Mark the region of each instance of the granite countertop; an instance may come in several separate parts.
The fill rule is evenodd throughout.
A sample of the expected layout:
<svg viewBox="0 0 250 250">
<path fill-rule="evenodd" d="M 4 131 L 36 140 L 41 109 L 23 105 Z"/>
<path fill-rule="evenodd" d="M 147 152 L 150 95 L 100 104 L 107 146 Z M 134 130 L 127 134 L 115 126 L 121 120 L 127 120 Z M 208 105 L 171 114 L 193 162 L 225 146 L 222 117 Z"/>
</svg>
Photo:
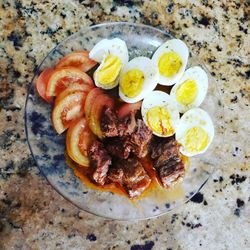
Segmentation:
<svg viewBox="0 0 250 250">
<path fill-rule="evenodd" d="M 249 110 L 250 98 L 250 48 L 249 19 L 250 1 L 212 1 L 208 0 L 196 1 L 128 1 L 100 1 L 71 1 L 67 0 L 51 1 L 3 0 L 0 5 L 0 125 L 0 249 L 164 249 L 250 249 L 250 143 L 250 114 Z M 219 132 L 225 134 L 225 140 L 221 148 L 223 159 L 207 185 L 189 202 L 173 212 L 158 218 L 134 223 L 111 221 L 96 217 L 79 210 L 59 195 L 47 182 L 39 172 L 33 161 L 27 145 L 24 129 L 24 105 L 28 85 L 37 66 L 48 52 L 59 42 L 82 27 L 109 21 L 125 21 L 148 24 L 169 31 L 175 36 L 184 40 L 190 48 L 199 55 L 217 81 L 222 92 L 221 105 L 225 105 L 224 124 Z"/>
</svg>

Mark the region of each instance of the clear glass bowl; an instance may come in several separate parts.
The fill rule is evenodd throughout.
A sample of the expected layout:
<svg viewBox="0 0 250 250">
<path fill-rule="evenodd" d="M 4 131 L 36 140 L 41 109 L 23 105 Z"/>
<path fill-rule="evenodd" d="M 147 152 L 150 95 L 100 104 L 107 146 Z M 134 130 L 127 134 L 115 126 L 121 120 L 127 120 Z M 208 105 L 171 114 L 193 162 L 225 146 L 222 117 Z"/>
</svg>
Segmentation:
<svg viewBox="0 0 250 250">
<path fill-rule="evenodd" d="M 108 218 L 123 220 L 129 220 L 144 219 L 161 215 L 171 210 L 188 201 L 192 196 L 196 194 L 207 181 L 214 169 L 219 163 L 219 143 L 221 143 L 221 139 L 218 133 L 209 149 L 205 154 L 195 157 L 190 158 L 190 167 L 182 183 L 173 188 L 168 190 L 162 189 L 153 190 L 146 196 L 136 201 L 131 202 L 128 198 L 109 192 L 104 192 L 92 189 L 87 186 L 76 177 L 71 169 L 66 164 L 64 156 L 65 146 L 65 134 L 61 135 L 57 135 L 53 128 L 51 118 L 51 111 L 52 107 L 44 102 L 37 94 L 34 83 L 40 72 L 46 67 L 53 66 L 59 59 L 72 51 L 85 49 L 89 50 L 100 40 L 104 38 L 113 38 L 118 37 L 126 41 L 128 47 L 130 59 L 141 55 L 151 57 L 156 48 L 168 39 L 173 38 L 173 36 L 155 28 L 149 26 L 134 24 L 119 22 L 121 23 L 107 23 L 84 28 L 77 33 L 69 37 L 58 45 L 48 54 L 39 67 L 31 83 L 27 97 L 25 111 L 25 123 L 28 142 L 31 152 L 36 163 L 42 173 L 48 181 L 60 194 L 79 208 L 96 215 Z M 220 117 L 222 109 L 219 105 L 220 96 L 215 82 L 203 64 L 191 52 L 190 55 L 188 66 L 200 65 L 207 72 L 209 79 L 209 88 L 207 96 L 201 107 L 207 111 L 212 118 L 217 132 L 221 121 Z"/>
</svg>

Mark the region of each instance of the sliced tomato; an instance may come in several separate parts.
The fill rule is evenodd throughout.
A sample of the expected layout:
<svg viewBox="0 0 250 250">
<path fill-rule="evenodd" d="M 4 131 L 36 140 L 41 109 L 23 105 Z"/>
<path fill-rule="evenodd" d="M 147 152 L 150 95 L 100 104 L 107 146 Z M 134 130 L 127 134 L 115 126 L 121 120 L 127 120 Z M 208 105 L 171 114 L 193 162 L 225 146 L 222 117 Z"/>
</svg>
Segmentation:
<svg viewBox="0 0 250 250">
<path fill-rule="evenodd" d="M 90 70 L 92 68 L 97 64 L 97 62 L 89 58 L 89 52 L 87 51 L 78 51 L 71 53 L 62 58 L 57 64 L 56 67 L 57 68 L 67 67 L 70 66 L 78 68 L 83 71 L 86 72 Z"/>
<path fill-rule="evenodd" d="M 81 92 L 74 92 L 66 96 L 57 103 L 54 107 L 52 113 L 52 119 L 54 127 L 58 134 L 60 134 L 64 132 L 70 125 L 71 122 L 83 116 L 84 112 L 84 105 L 86 97 L 87 96 L 85 92 L 79 91 Z"/>
<path fill-rule="evenodd" d="M 104 93 L 101 89 L 97 88 L 95 88 L 91 90 L 88 94 L 86 100 L 84 110 L 85 108 L 85 115 L 87 119 L 89 118 L 91 109 L 93 105 L 96 101 L 97 100 L 97 96 L 101 94 L 105 94 Z"/>
<path fill-rule="evenodd" d="M 112 109 L 114 106 L 114 100 L 107 95 L 103 94 L 100 94 L 93 105 L 90 112 L 90 116 L 88 120 L 87 119 L 89 127 L 95 135 L 96 135 L 100 138 L 102 138 L 103 137 L 101 129 L 101 118 L 102 112 L 104 107 L 108 107 Z"/>
<path fill-rule="evenodd" d="M 89 166 L 88 151 L 89 148 L 95 137 L 88 127 L 87 123 L 85 118 L 81 118 L 73 123 L 71 125 L 68 131 L 67 130 L 66 142 L 66 146 L 67 152 L 70 158 L 77 163 L 82 166 Z"/>
<path fill-rule="evenodd" d="M 119 118 L 122 118 L 128 115 L 132 112 L 138 112 L 136 111 L 140 110 L 142 102 L 140 101 L 141 102 L 132 103 L 128 103 L 124 104 L 118 109 L 117 114 Z"/>
<path fill-rule="evenodd" d="M 50 68 L 46 68 L 41 72 L 36 81 L 36 88 L 38 92 L 38 94 L 47 102 L 52 104 L 53 98 L 46 95 L 46 90 L 49 78 L 50 78 L 51 74 L 53 71 L 54 70 Z"/>
<path fill-rule="evenodd" d="M 86 84 L 87 85 L 94 86 L 91 77 L 79 69 L 78 68 L 70 67 L 67 67 L 63 68 L 55 69 L 51 75 L 48 81 L 48 83 L 46 91 L 46 95 L 49 96 L 56 96 L 70 85 L 74 83 Z"/>
<path fill-rule="evenodd" d="M 86 93 L 86 95 L 88 94 L 91 89 L 93 89 L 93 87 L 92 86 L 78 83 L 73 83 L 70 85 L 56 97 L 55 101 L 55 105 L 57 105 L 57 103 L 68 95 L 74 92 L 81 92 L 81 91 Z"/>
</svg>

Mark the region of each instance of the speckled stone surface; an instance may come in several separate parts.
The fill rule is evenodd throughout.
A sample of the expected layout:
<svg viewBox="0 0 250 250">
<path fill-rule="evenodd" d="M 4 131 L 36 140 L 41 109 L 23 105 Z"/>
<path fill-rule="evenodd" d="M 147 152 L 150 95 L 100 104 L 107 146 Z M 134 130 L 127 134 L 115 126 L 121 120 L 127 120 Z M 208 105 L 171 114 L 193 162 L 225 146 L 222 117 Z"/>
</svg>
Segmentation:
<svg viewBox="0 0 250 250">
<path fill-rule="evenodd" d="M 250 26 L 250 1 L 127 1 L 77 1 L 63 0 L 49 1 L 1 0 L 0 5 L 0 155 L 0 249 L 172 249 L 250 249 L 250 136 L 250 113 L 249 109 L 250 99 Z M 27 144 L 24 131 L 24 105 L 28 85 L 37 66 L 48 52 L 59 42 L 82 27 L 109 21 L 127 21 L 147 24 L 161 28 L 184 40 L 192 50 L 200 56 L 217 81 L 222 93 L 221 105 L 225 105 L 224 126 L 219 129 L 225 136 L 221 148 L 222 162 L 204 188 L 189 202 L 173 212 L 155 219 L 137 222 L 127 222 L 108 221 L 88 214 L 79 210 L 64 199 L 55 191 L 40 174 L 31 157 Z"/>
</svg>

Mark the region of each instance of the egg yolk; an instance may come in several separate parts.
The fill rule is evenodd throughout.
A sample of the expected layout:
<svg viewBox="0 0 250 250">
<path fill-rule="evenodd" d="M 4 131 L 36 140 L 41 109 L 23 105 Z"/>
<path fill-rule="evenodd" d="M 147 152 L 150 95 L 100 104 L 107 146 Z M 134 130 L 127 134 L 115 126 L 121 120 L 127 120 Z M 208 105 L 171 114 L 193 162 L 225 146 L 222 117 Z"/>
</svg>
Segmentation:
<svg viewBox="0 0 250 250">
<path fill-rule="evenodd" d="M 137 69 L 132 69 L 124 74 L 120 82 L 120 86 L 121 90 L 126 97 L 132 98 L 136 97 L 142 90 L 143 85 L 145 77 L 144 78 L 144 74 L 141 70 Z"/>
<path fill-rule="evenodd" d="M 172 51 L 170 51 L 161 55 L 158 62 L 158 66 L 160 74 L 166 77 L 173 77 L 180 69 L 182 65 L 181 57 L 176 53 Z"/>
<path fill-rule="evenodd" d="M 155 132 L 162 135 L 171 135 L 174 133 L 174 129 L 172 127 L 171 121 L 171 117 L 167 109 L 163 107 L 159 106 L 152 107 L 154 108 L 149 109 L 146 116 L 147 122 L 150 128 Z"/>
<path fill-rule="evenodd" d="M 115 81 L 118 76 L 122 66 L 122 63 L 118 56 L 114 56 L 109 54 L 105 59 L 102 66 L 97 72 L 97 78 L 100 84 L 107 85 L 107 86 L 111 84 Z"/>
<path fill-rule="evenodd" d="M 176 98 L 178 102 L 184 105 L 188 105 L 190 104 L 196 99 L 198 91 L 196 83 L 194 80 L 187 80 L 185 81 L 179 85 L 176 91 Z"/>
<path fill-rule="evenodd" d="M 193 127 L 187 131 L 184 138 L 185 144 L 185 149 L 187 152 L 194 153 L 198 153 L 205 149 L 208 144 L 209 139 L 207 132 L 201 127 L 196 126 L 194 127 Z"/>
</svg>

